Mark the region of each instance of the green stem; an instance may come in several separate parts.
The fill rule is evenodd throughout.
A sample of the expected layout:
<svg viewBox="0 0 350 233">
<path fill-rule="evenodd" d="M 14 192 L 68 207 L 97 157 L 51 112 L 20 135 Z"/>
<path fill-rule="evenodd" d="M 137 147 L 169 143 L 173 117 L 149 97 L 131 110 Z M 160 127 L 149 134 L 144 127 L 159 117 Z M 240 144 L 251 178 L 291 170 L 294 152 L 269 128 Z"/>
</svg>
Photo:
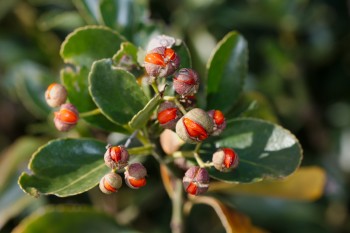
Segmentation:
<svg viewBox="0 0 350 233">
<path fill-rule="evenodd" d="M 170 96 L 164 96 L 163 99 L 167 101 L 171 101 L 174 102 L 183 114 L 186 114 L 187 112 L 182 105 L 178 100 L 176 97 Z"/>
<path fill-rule="evenodd" d="M 149 144 L 150 145 L 141 146 L 143 147 L 138 147 L 128 148 L 128 150 L 129 154 L 134 155 L 153 154 L 152 153 L 152 152 L 154 148 L 154 146 Z"/>
<path fill-rule="evenodd" d="M 182 210 L 183 202 L 182 183 L 181 179 L 176 179 L 175 181 L 174 188 L 174 192 L 172 198 L 172 210 L 171 227 L 172 233 L 182 233 L 183 231 L 183 208 Z"/>
<path fill-rule="evenodd" d="M 96 115 L 101 114 L 101 109 L 98 108 L 87 112 L 80 113 L 79 116 L 81 118 L 83 118 Z"/>
<path fill-rule="evenodd" d="M 154 83 L 153 81 L 151 85 L 156 94 L 159 94 L 158 85 L 157 86 L 157 82 L 155 79 Z"/>
</svg>

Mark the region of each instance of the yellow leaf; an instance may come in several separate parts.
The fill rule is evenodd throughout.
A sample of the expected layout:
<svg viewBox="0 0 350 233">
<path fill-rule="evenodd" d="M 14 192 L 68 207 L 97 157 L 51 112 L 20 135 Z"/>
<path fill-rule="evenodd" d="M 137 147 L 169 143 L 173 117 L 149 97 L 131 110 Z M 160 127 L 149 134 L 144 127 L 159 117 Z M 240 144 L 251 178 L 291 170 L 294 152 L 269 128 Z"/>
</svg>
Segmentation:
<svg viewBox="0 0 350 233">
<path fill-rule="evenodd" d="M 310 167 L 302 167 L 292 175 L 281 181 L 268 181 L 268 180 L 256 183 L 248 184 L 231 184 L 220 182 L 211 183 L 209 191 L 216 192 L 228 193 L 237 194 L 242 194 L 283 198 L 301 200 L 312 201 L 318 199 L 323 193 L 324 188 L 326 180 L 326 173 L 322 168 L 315 166 Z"/>
<path fill-rule="evenodd" d="M 199 196 L 197 197 L 193 197 L 190 201 L 194 204 L 205 204 L 209 205 L 214 209 L 221 221 L 227 233 L 265 233 L 267 232 L 252 225 L 250 218 L 234 210 L 218 200 L 212 197 L 204 196 Z"/>
</svg>

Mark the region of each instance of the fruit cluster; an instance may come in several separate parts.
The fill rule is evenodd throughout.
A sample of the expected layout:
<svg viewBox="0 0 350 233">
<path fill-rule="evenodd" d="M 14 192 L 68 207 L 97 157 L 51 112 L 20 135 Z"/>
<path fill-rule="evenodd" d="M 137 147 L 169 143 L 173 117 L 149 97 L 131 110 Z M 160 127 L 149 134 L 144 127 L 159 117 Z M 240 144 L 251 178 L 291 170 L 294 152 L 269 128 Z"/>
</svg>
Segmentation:
<svg viewBox="0 0 350 233">
<path fill-rule="evenodd" d="M 219 110 L 215 109 L 207 111 L 196 107 L 194 103 L 196 93 L 198 92 L 200 80 L 197 72 L 189 68 L 183 68 L 179 69 L 180 62 L 180 58 L 175 51 L 170 47 L 174 44 L 166 41 L 160 41 L 160 46 L 156 46 L 157 42 L 152 41 L 152 47 L 147 53 L 144 60 L 145 71 L 152 81 L 156 92 L 160 93 L 163 99 L 158 107 L 157 114 L 157 121 L 162 128 L 173 130 L 185 143 L 198 144 L 210 136 L 217 136 L 221 134 L 226 127 L 226 121 L 223 113 Z M 125 145 L 120 145 L 114 146 L 108 145 L 104 157 L 105 164 L 113 170 L 104 176 L 100 181 L 99 186 L 102 192 L 109 194 L 116 192 L 122 186 L 122 179 L 118 172 L 124 171 L 124 175 L 126 184 L 133 189 L 137 189 L 146 185 L 146 178 L 147 172 L 144 166 L 140 163 L 129 164 L 129 153 Z M 206 167 L 213 166 L 218 170 L 222 172 L 226 172 L 230 171 L 238 166 L 239 160 L 237 153 L 231 148 L 221 148 L 213 154 L 211 163 L 204 164 L 197 161 L 200 166 L 194 166 L 189 168 L 185 173 L 183 180 L 184 187 L 187 193 L 197 195 L 206 192 L 209 186 L 209 175 Z M 54 121 L 56 128 L 60 131 L 67 131 L 76 125 L 79 119 L 79 114 L 73 104 L 66 103 L 67 95 L 66 89 L 61 84 L 53 83 L 48 88 L 45 95 L 48 104 L 52 107 L 60 107 L 59 111 L 55 113 Z M 163 96 L 163 93 L 159 91 L 157 85 L 160 79 L 169 77 L 172 76 L 172 87 L 176 93 L 175 96 Z"/>
</svg>

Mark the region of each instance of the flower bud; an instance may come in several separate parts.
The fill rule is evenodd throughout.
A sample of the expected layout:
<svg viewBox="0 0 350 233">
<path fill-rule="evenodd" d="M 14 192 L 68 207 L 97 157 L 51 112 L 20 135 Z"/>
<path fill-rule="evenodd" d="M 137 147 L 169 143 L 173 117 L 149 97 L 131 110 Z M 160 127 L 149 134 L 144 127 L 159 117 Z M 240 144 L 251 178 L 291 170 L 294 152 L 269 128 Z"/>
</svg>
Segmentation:
<svg viewBox="0 0 350 233">
<path fill-rule="evenodd" d="M 122 180 L 121 176 L 113 172 L 111 172 L 107 174 L 100 180 L 99 187 L 102 192 L 106 194 L 110 194 L 118 191 L 118 190 L 122 185 Z"/>
<path fill-rule="evenodd" d="M 145 178 L 147 174 L 146 168 L 140 163 L 133 163 L 135 164 L 131 164 L 127 167 L 126 168 L 125 175 L 125 179 L 126 183 L 130 188 L 137 189 L 146 185 L 146 178 Z"/>
<path fill-rule="evenodd" d="M 185 174 L 183 178 L 183 182 L 184 188 L 186 192 L 192 195 L 197 195 L 205 193 L 208 190 L 209 186 L 209 175 L 206 169 L 205 168 L 201 168 L 198 166 L 193 166 L 188 169 Z"/>
<path fill-rule="evenodd" d="M 158 47 L 148 52 L 145 58 L 145 68 L 148 75 L 155 77 L 166 77 L 174 73 L 176 69 L 178 69 L 180 62 L 180 60 L 175 51 L 170 48 L 162 47 Z"/>
<path fill-rule="evenodd" d="M 175 75 L 173 79 L 173 85 L 174 89 L 179 95 L 184 96 L 193 95 L 198 92 L 199 84 L 199 80 L 198 75 L 194 70 L 186 68 L 183 68 L 178 71 Z"/>
<path fill-rule="evenodd" d="M 161 103 L 158 109 L 157 118 L 159 123 L 161 127 L 169 129 L 174 129 L 177 122 L 180 118 L 181 118 L 182 114 L 178 107 L 172 102 L 164 101 L 166 102 Z"/>
<path fill-rule="evenodd" d="M 59 111 L 54 113 L 55 115 L 54 119 L 54 123 L 56 127 L 59 131 L 67 131 L 74 127 L 77 123 L 79 119 L 79 114 L 77 110 L 73 104 L 72 104 L 69 103 L 61 105 L 61 106 Z"/>
<path fill-rule="evenodd" d="M 212 135 L 215 136 L 217 136 L 221 134 L 222 132 L 226 127 L 226 122 L 225 118 L 223 114 L 220 110 L 211 110 L 209 111 L 208 112 L 209 116 L 213 119 L 214 127 L 213 126 L 213 131 Z"/>
<path fill-rule="evenodd" d="M 53 83 L 49 85 L 45 93 L 45 97 L 47 104 L 51 107 L 57 107 L 65 103 L 67 98 L 67 92 L 64 86 L 60 84 L 56 83 Z"/>
<path fill-rule="evenodd" d="M 231 171 L 232 170 L 238 166 L 239 162 L 239 158 L 237 154 L 233 149 L 229 148 L 221 148 L 213 154 L 212 160 L 215 168 L 220 171 L 225 172 Z"/>
<path fill-rule="evenodd" d="M 176 127 L 176 132 L 181 139 L 188 143 L 192 143 L 194 144 L 202 141 L 206 139 L 212 133 L 213 127 L 213 122 L 208 113 L 203 110 L 198 108 L 194 108 L 187 113 L 177 122 Z"/>
<path fill-rule="evenodd" d="M 165 35 L 158 35 L 150 40 L 147 46 L 147 51 L 153 50 L 154 48 L 161 47 L 171 48 L 176 42 L 175 38 Z"/>
<path fill-rule="evenodd" d="M 121 145 L 117 146 L 109 146 L 108 145 L 107 150 L 104 155 L 104 159 L 105 163 L 109 168 L 114 169 L 121 169 L 123 168 L 128 164 L 129 154 L 125 147 Z"/>
</svg>

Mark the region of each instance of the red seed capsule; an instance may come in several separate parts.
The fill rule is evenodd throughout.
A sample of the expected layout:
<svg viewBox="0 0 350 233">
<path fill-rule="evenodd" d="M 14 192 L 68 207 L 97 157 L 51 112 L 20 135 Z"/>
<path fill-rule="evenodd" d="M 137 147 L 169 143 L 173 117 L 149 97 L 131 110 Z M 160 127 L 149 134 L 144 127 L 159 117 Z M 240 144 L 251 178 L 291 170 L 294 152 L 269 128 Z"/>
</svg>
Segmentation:
<svg viewBox="0 0 350 233">
<path fill-rule="evenodd" d="M 146 185 L 146 178 L 147 172 L 145 167 L 140 163 L 133 163 L 135 164 L 131 164 L 127 167 L 126 168 L 125 175 L 125 179 L 126 183 L 130 188 L 137 189 Z"/>
<path fill-rule="evenodd" d="M 213 128 L 213 132 L 212 134 L 213 136 L 217 136 L 221 134 L 226 127 L 226 121 L 223 113 L 219 110 L 211 110 L 209 111 L 208 112 L 209 116 L 213 119 L 214 126 Z"/>
<path fill-rule="evenodd" d="M 118 169 L 118 170 L 123 168 L 128 165 L 129 154 L 127 150 L 124 146 L 120 145 L 116 146 L 111 146 L 107 147 L 107 150 L 104 155 L 104 160 L 106 165 L 112 169 Z"/>
<path fill-rule="evenodd" d="M 64 86 L 60 84 L 56 83 L 53 83 L 49 85 L 45 93 L 45 97 L 47 104 L 51 107 L 57 107 L 65 103 L 67 98 L 67 92 Z"/>
<path fill-rule="evenodd" d="M 173 79 L 173 85 L 174 89 L 179 95 L 184 96 L 188 96 L 193 95 L 198 92 L 199 84 L 199 80 L 198 75 L 194 70 L 186 68 L 183 68 L 178 71 L 175 75 Z"/>
<path fill-rule="evenodd" d="M 239 163 L 239 159 L 238 155 L 233 149 L 229 148 L 221 148 L 213 154 L 212 160 L 215 168 L 220 171 L 225 172 L 231 171 L 232 170 L 237 167 Z"/>
<path fill-rule="evenodd" d="M 65 104 L 61 105 L 61 107 L 59 111 L 54 113 L 55 117 L 54 118 L 54 123 L 56 127 L 59 131 L 67 131 L 74 127 L 77 123 L 79 119 L 79 115 L 77 110 L 74 105 L 73 105 L 69 103 L 67 104 Z"/>
<path fill-rule="evenodd" d="M 107 174 L 100 180 L 99 187 L 102 192 L 106 194 L 110 194 L 118 191 L 118 190 L 122 185 L 122 180 L 121 176 L 113 172 Z"/>
<path fill-rule="evenodd" d="M 181 111 L 178 108 L 175 104 L 171 102 L 166 101 L 162 103 L 161 103 L 158 109 L 157 118 L 159 123 L 161 127 L 170 129 L 174 129 L 177 122 L 181 117 L 182 115 Z"/>
<path fill-rule="evenodd" d="M 188 143 L 196 143 L 200 142 L 204 140 L 212 133 L 213 127 L 213 122 L 212 120 L 207 113 L 201 109 L 197 108 L 194 108 L 187 113 L 180 119 L 176 125 L 176 132 L 181 139 Z"/>
<path fill-rule="evenodd" d="M 155 77 L 166 77 L 174 73 L 176 69 L 178 69 L 180 62 L 180 60 L 175 51 L 170 48 L 162 47 L 158 47 L 154 49 L 153 49 L 146 54 L 145 59 L 145 67 L 146 71 L 150 76 Z"/>
<path fill-rule="evenodd" d="M 184 188 L 186 192 L 192 195 L 197 195 L 205 193 L 208 189 L 209 185 L 209 175 L 206 169 L 205 168 L 201 168 L 197 166 L 193 166 L 195 167 L 190 167 L 186 172 L 183 178 L 183 182 Z"/>
</svg>

